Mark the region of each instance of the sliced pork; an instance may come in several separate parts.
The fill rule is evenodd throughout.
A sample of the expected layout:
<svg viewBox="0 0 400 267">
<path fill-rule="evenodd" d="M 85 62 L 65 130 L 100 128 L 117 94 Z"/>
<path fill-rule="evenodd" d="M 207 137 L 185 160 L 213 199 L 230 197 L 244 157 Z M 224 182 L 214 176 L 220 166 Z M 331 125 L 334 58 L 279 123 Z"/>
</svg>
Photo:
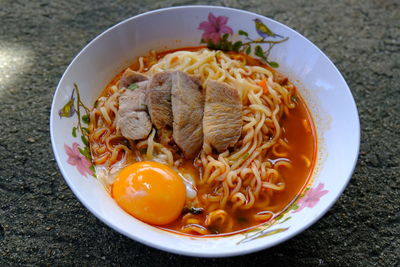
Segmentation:
<svg viewBox="0 0 400 267">
<path fill-rule="evenodd" d="M 239 95 L 236 89 L 224 83 L 213 81 L 209 81 L 206 83 L 205 104 L 204 109 L 203 128 L 205 147 L 206 148 L 210 146 L 214 148 L 219 152 L 223 152 L 229 147 L 235 145 L 241 135 L 242 123 L 242 107 Z"/>
<path fill-rule="evenodd" d="M 172 135 L 172 131 L 173 119 L 171 103 L 171 96 L 172 80 L 173 72 L 168 71 L 155 74 L 155 75 L 150 78 L 147 92 L 146 101 L 151 119 L 158 132 L 162 143 L 167 143 Z"/>
<path fill-rule="evenodd" d="M 145 101 L 146 93 L 147 81 L 137 83 L 138 86 L 139 87 L 133 90 L 127 89 L 119 98 L 119 109 L 117 115 L 117 128 L 120 129 L 122 135 L 127 138 L 134 140 L 138 140 L 146 138 L 149 134 L 152 128 L 152 123 L 148 114 L 146 105 Z"/>
<path fill-rule="evenodd" d="M 190 76 L 185 73 L 180 71 L 172 72 L 172 82 L 171 97 L 173 120 L 173 138 L 178 147 L 182 150 L 186 158 L 194 158 L 199 152 L 203 143 L 203 131 L 202 124 L 204 104 L 204 98 L 202 94 L 199 80 Z"/>
</svg>

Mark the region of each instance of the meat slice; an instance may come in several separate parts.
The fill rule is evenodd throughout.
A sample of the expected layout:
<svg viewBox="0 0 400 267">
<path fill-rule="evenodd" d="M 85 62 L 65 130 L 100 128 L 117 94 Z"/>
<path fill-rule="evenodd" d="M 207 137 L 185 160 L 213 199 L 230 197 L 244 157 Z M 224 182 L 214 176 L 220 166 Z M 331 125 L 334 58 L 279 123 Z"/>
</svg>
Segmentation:
<svg viewBox="0 0 400 267">
<path fill-rule="evenodd" d="M 119 98 L 119 107 L 117 115 L 117 129 L 119 129 L 124 137 L 134 140 L 144 139 L 148 136 L 152 128 L 152 124 L 149 116 L 146 110 L 147 108 L 145 102 L 146 92 L 146 88 L 148 83 L 149 82 L 146 81 L 137 83 L 138 88 L 131 90 L 127 89 Z"/>
<path fill-rule="evenodd" d="M 171 94 L 172 80 L 173 72 L 168 71 L 155 74 L 149 81 L 148 89 L 146 98 L 146 102 L 152 122 L 157 129 L 162 143 L 167 143 L 172 135 L 172 131 L 173 119 L 171 103 Z"/>
<path fill-rule="evenodd" d="M 119 90 L 120 89 L 125 87 L 126 88 L 130 85 L 134 83 L 136 83 L 148 80 L 148 77 L 138 72 L 134 71 L 129 68 L 127 69 L 126 69 L 124 73 L 123 73 L 118 85 Z"/>
<path fill-rule="evenodd" d="M 204 100 L 198 80 L 181 71 L 177 71 L 172 74 L 172 83 L 171 98 L 173 118 L 173 138 L 178 147 L 182 150 L 186 158 L 194 158 L 199 152 L 203 143 L 203 129 L 202 124 L 204 104 Z"/>
<path fill-rule="evenodd" d="M 125 113 L 124 117 L 119 120 L 120 124 L 118 124 L 119 129 L 121 130 L 121 134 L 128 139 L 137 140 L 143 139 L 147 137 L 152 129 L 152 125 L 148 114 L 144 111 L 133 111 Z"/>
<path fill-rule="evenodd" d="M 129 110 L 138 111 L 145 111 L 147 110 L 147 106 L 145 101 L 146 99 L 146 88 L 148 83 L 149 82 L 146 81 L 142 82 L 136 83 L 138 87 L 137 88 L 132 90 L 128 89 L 121 95 L 119 99 L 120 105 L 120 110 L 121 108 L 121 103 L 124 107 L 129 105 Z"/>
<path fill-rule="evenodd" d="M 213 81 L 208 81 L 206 84 L 206 89 L 204 113 L 203 123 L 204 143 L 204 147 L 206 151 L 213 147 L 219 152 L 223 152 L 229 147 L 233 146 L 238 140 L 241 134 L 242 124 L 242 107 L 239 95 L 236 89 L 224 83 Z"/>
</svg>

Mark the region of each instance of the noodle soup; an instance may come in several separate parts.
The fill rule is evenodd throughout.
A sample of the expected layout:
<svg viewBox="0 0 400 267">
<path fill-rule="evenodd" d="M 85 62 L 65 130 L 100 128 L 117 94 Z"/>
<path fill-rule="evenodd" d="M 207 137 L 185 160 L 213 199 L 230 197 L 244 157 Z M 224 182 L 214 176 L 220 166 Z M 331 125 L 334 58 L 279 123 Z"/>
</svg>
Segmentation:
<svg viewBox="0 0 400 267">
<path fill-rule="evenodd" d="M 293 84 L 285 77 L 256 59 L 240 53 L 215 51 L 199 47 L 154 53 L 141 57 L 129 69 L 150 78 L 150 82 L 144 81 L 134 82 L 129 85 L 121 86 L 126 80 L 125 71 L 116 76 L 107 86 L 99 97 L 90 113 L 89 137 L 90 149 L 97 176 L 120 206 L 138 219 L 166 230 L 188 234 L 205 236 L 238 232 L 274 219 L 293 201 L 307 183 L 312 173 L 316 159 L 317 141 L 314 124 L 305 103 Z M 202 128 L 201 149 L 189 157 L 185 147 L 179 144 L 175 132 L 178 116 L 173 106 L 173 127 L 159 128 L 153 118 L 148 96 L 153 77 L 172 71 L 179 71 L 190 77 L 189 85 L 199 88 L 199 107 L 204 106 L 203 122 L 195 125 Z M 220 131 L 215 139 L 210 139 L 205 120 L 213 116 L 208 107 L 213 105 L 211 97 L 212 89 L 209 81 L 217 82 L 227 90 L 233 88 L 238 96 L 239 103 L 235 107 L 240 112 L 235 116 L 240 118 L 237 137 L 222 149 L 218 142 L 226 137 L 226 132 Z M 143 137 L 135 140 L 126 136 L 121 119 L 122 97 L 143 87 L 146 108 L 131 111 L 135 114 L 149 117 L 152 124 Z M 178 192 L 184 184 L 184 198 L 169 203 L 167 199 L 174 197 L 174 192 L 162 191 L 146 191 L 148 198 L 139 198 L 130 187 L 135 176 L 150 176 L 148 183 L 157 180 L 158 175 L 162 176 L 154 187 L 163 188 L 173 184 Z M 178 213 L 165 220 L 157 220 L 165 215 L 162 207 L 152 207 L 154 199 L 165 199 L 165 207 L 172 208 L 166 213 Z M 139 162 L 150 162 L 144 167 L 138 167 L 129 172 L 127 168 Z M 172 91 L 171 105 L 184 102 L 174 101 L 178 96 Z M 234 105 L 230 102 L 221 104 L 224 111 Z M 222 124 L 220 128 L 229 130 L 230 125 Z M 142 214 L 148 209 L 152 210 L 152 214 Z M 140 208 L 135 205 L 142 202 Z M 148 182 L 142 182 L 139 187 Z"/>
</svg>

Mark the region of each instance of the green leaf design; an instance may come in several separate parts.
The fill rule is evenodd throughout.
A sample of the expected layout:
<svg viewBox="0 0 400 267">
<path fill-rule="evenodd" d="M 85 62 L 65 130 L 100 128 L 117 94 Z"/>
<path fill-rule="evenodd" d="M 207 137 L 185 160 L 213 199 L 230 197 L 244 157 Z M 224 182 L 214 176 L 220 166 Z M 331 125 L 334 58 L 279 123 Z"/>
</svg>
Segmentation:
<svg viewBox="0 0 400 267">
<path fill-rule="evenodd" d="M 139 87 L 136 83 L 132 83 L 134 84 L 129 85 L 127 89 L 131 90 L 135 90 L 136 89 Z"/>
<path fill-rule="evenodd" d="M 249 45 L 246 50 L 247 51 L 245 51 L 247 55 L 248 53 L 248 56 L 251 52 L 251 46 Z"/>
<path fill-rule="evenodd" d="M 89 142 L 85 135 L 82 135 L 81 138 L 82 142 L 87 146 L 89 146 Z"/>
<path fill-rule="evenodd" d="M 86 123 L 87 125 L 90 121 L 89 116 L 85 114 L 85 115 L 82 116 L 82 121 Z"/>
<path fill-rule="evenodd" d="M 291 206 L 292 211 L 293 210 L 297 210 L 299 207 L 299 205 L 297 204 L 295 204 Z"/>
<path fill-rule="evenodd" d="M 268 236 L 283 232 L 289 229 L 289 227 L 285 228 L 280 228 L 273 230 L 268 230 L 266 229 L 259 231 L 252 235 L 246 235 L 244 239 L 240 240 L 237 244 L 238 245 L 242 243 L 244 243 L 257 239 Z"/>
<path fill-rule="evenodd" d="M 79 152 L 89 160 L 91 160 L 90 152 L 89 151 L 88 147 L 83 148 L 85 149 L 79 148 L 78 147 Z"/>
<path fill-rule="evenodd" d="M 275 218 L 275 221 L 278 221 L 283 218 L 284 214 L 285 213 L 281 213 L 280 215 Z"/>
<path fill-rule="evenodd" d="M 239 29 L 238 34 L 241 35 L 248 37 L 248 33 L 242 30 L 240 30 Z"/>
<path fill-rule="evenodd" d="M 84 150 L 82 148 L 78 147 L 79 152 L 84 156 L 86 157 Z"/>
<path fill-rule="evenodd" d="M 289 217 L 285 218 L 282 222 L 279 222 L 279 224 L 282 224 L 287 221 L 291 219 L 291 217 Z"/>
<path fill-rule="evenodd" d="M 77 136 L 77 132 L 76 134 L 77 128 L 78 127 L 73 127 L 72 130 L 72 136 L 76 138 Z"/>
<path fill-rule="evenodd" d="M 278 68 L 279 66 L 279 64 L 277 62 L 271 61 L 267 63 L 269 64 L 269 65 L 274 68 Z"/>
<path fill-rule="evenodd" d="M 89 133 L 89 129 L 85 127 L 82 127 L 82 131 L 83 130 L 87 133 Z"/>
<path fill-rule="evenodd" d="M 210 40 L 208 40 L 207 45 L 207 47 L 214 50 L 217 49 L 217 45 L 215 44 Z"/>
<path fill-rule="evenodd" d="M 238 41 L 234 43 L 232 49 L 234 51 L 238 52 L 241 47 L 243 43 L 240 41 Z"/>
<path fill-rule="evenodd" d="M 267 231 L 253 238 L 254 239 L 256 239 L 272 235 L 282 232 L 283 232 L 289 229 L 290 228 L 277 228 L 279 229 Z"/>
<path fill-rule="evenodd" d="M 254 52 L 256 56 L 260 57 L 261 58 L 266 59 L 264 53 L 263 48 L 262 50 L 261 46 L 257 45 L 255 48 L 255 52 Z"/>
<path fill-rule="evenodd" d="M 92 164 L 89 168 L 91 169 L 93 173 L 93 177 L 96 177 L 95 170 L 94 166 Z"/>
<path fill-rule="evenodd" d="M 229 34 L 227 33 L 225 33 L 222 37 L 222 41 L 226 41 L 229 37 Z"/>
<path fill-rule="evenodd" d="M 219 49 L 223 50 L 224 51 L 231 51 L 233 50 L 233 46 L 232 42 L 225 40 L 221 40 L 219 43 Z"/>
</svg>

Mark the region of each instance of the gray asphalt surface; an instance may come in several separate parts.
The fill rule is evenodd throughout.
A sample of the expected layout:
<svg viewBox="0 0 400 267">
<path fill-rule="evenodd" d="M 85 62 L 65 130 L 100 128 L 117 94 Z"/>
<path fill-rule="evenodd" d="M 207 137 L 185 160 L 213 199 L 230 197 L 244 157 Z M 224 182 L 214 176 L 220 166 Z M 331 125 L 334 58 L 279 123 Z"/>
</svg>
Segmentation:
<svg viewBox="0 0 400 267">
<path fill-rule="evenodd" d="M 400 82 L 400 2 L 395 0 L 339 1 L 308 1 L 304 0 L 264 1 L 180 1 L 176 0 L 112 1 L 16 1 L 0 0 L 0 266 L 19 265 L 143 265 L 147 266 L 168 265 L 193 266 L 237 265 L 310 266 L 322 265 L 337 266 L 400 266 L 400 145 Z M 51 148 L 49 134 L 49 114 L 52 97 L 61 75 L 75 55 L 92 39 L 109 27 L 131 16 L 156 8 L 199 3 L 221 5 L 249 10 L 271 17 L 295 29 L 312 41 L 328 55 L 343 74 L 354 95 L 360 114 L 362 134 L 360 156 L 353 178 L 342 196 L 330 211 L 318 222 L 298 236 L 273 248 L 245 256 L 222 259 L 206 259 L 178 256 L 150 248 L 120 235 L 99 221 L 80 204 L 67 186 L 56 165 Z"/>
</svg>

